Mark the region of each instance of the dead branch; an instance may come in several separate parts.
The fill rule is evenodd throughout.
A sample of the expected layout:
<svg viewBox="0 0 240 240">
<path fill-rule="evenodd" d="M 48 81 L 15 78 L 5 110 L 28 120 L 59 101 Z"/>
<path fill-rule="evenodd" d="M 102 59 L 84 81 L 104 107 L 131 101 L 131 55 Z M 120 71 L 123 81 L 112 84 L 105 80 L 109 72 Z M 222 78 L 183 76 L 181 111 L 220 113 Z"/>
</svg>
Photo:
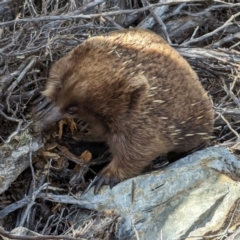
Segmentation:
<svg viewBox="0 0 240 240">
<path fill-rule="evenodd" d="M 55 236 L 51 235 L 39 236 L 40 235 L 34 236 L 18 236 L 10 233 L 6 231 L 1 227 L 0 228 L 0 235 L 1 235 L 10 239 L 14 239 L 27 240 L 49 240 L 47 239 L 51 240 L 53 239 L 70 240 L 79 240 L 79 238 L 75 238 L 63 235 Z"/>
<path fill-rule="evenodd" d="M 181 3 L 194 2 L 199 2 L 199 0 L 178 0 L 176 1 L 169 1 L 162 3 L 151 4 L 150 6 L 143 7 L 138 9 L 126 10 L 114 11 L 107 13 L 96 14 L 84 15 L 72 16 L 68 15 L 54 16 L 48 16 L 32 18 L 28 18 L 15 20 L 6 22 L 0 23 L 0 27 L 4 27 L 9 26 L 16 24 L 22 23 L 33 22 L 52 21 L 62 20 L 67 21 L 71 21 L 81 19 L 89 20 L 101 17 L 110 16 L 114 16 L 124 14 L 133 14 L 139 12 L 143 12 L 152 8 L 167 5 L 172 5 Z M 201 2 L 206 2 L 209 0 L 201 0 Z"/>
<path fill-rule="evenodd" d="M 12 84 L 8 89 L 7 92 L 8 90 L 8 95 L 6 99 L 7 107 L 7 111 L 10 112 L 11 112 L 11 110 L 9 101 L 10 97 L 11 96 L 13 91 L 15 88 L 21 81 L 29 70 L 33 67 L 36 62 L 36 57 L 33 57 L 30 61 L 28 65 L 23 70 L 20 74 L 19 76 Z"/>
<path fill-rule="evenodd" d="M 240 13 L 236 13 L 236 14 L 232 16 L 221 26 L 213 31 L 206 34 L 200 37 L 187 41 L 180 45 L 187 47 L 185 46 L 188 46 L 193 43 L 198 43 L 196 42 L 202 41 L 211 36 L 212 36 L 218 32 L 231 25 L 236 24 L 232 22 L 233 20 L 239 16 L 240 16 Z"/>
</svg>

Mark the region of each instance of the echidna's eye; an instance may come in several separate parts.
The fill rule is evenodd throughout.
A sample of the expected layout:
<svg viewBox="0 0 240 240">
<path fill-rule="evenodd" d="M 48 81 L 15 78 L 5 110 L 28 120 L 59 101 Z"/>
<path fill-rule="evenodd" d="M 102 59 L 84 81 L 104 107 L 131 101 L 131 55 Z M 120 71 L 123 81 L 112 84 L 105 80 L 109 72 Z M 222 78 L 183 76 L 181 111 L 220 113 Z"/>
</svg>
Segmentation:
<svg viewBox="0 0 240 240">
<path fill-rule="evenodd" d="M 71 106 L 67 108 L 66 112 L 71 115 L 73 115 L 77 113 L 78 109 L 76 106 Z"/>
</svg>

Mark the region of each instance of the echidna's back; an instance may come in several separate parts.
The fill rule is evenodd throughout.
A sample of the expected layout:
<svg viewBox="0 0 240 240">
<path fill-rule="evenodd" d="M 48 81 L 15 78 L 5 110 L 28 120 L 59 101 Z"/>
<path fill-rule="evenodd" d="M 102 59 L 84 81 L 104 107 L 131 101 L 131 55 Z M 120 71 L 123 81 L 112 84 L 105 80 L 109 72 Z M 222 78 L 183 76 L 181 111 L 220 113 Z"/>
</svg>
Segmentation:
<svg viewBox="0 0 240 240">
<path fill-rule="evenodd" d="M 130 75 L 133 71 L 135 75 L 142 74 L 146 76 L 149 84 L 149 92 L 142 110 L 145 114 L 142 116 L 143 120 L 150 119 L 154 131 L 158 132 L 162 136 L 169 142 L 169 150 L 182 151 L 188 151 L 207 141 L 213 130 L 213 121 L 214 117 L 211 102 L 200 82 L 196 74 L 192 69 L 187 61 L 174 49 L 167 44 L 163 39 L 153 32 L 138 29 L 138 30 L 121 31 L 113 32 L 106 36 L 106 42 L 122 57 L 118 64 L 128 61 L 125 73 Z"/>
</svg>

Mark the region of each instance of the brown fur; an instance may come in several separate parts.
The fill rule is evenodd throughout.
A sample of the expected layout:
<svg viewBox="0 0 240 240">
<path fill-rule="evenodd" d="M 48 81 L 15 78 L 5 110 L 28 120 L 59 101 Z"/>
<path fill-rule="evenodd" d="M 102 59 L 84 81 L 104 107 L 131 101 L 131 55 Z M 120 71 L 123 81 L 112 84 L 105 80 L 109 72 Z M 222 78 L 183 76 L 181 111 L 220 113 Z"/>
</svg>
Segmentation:
<svg viewBox="0 0 240 240">
<path fill-rule="evenodd" d="M 43 93 L 58 105 L 64 116 L 76 117 L 89 123 L 98 134 L 105 134 L 112 154 L 112 161 L 100 174 L 105 177 L 104 183 L 108 184 L 111 178 L 122 180 L 138 175 L 158 156 L 166 154 L 171 151 L 178 152 L 186 152 L 207 141 L 212 131 L 213 125 L 213 112 L 209 98 L 201 85 L 196 74 L 185 60 L 159 36 L 147 30 L 124 30 L 113 32 L 103 36 L 92 37 L 74 49 L 66 56 L 57 61 L 50 71 L 50 76 L 46 85 L 46 89 Z M 73 109 L 77 113 L 69 115 L 67 109 Z"/>
</svg>

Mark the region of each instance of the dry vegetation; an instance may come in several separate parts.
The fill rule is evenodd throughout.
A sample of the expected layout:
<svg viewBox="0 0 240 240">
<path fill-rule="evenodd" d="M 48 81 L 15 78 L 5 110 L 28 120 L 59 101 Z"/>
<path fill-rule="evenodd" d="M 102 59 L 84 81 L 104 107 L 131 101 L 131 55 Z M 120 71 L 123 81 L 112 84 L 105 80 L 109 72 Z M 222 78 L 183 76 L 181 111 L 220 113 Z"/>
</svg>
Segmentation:
<svg viewBox="0 0 240 240">
<path fill-rule="evenodd" d="M 89 37 L 121 28 L 137 27 L 148 28 L 160 34 L 187 59 L 197 72 L 202 83 L 212 97 L 216 113 L 216 120 L 213 144 L 227 145 L 238 154 L 240 119 L 240 103 L 239 98 L 240 74 L 240 4 L 238 0 L 207 1 L 183 0 L 174 1 L 162 0 L 125 0 L 121 1 L 115 0 L 22 0 L 16 1 L 2 0 L 0 4 L 0 136 L 0 143 L 8 143 L 20 133 L 29 128 L 34 120 L 31 111 L 32 107 L 38 100 L 39 92 L 43 87 L 52 63 Z M 81 218 L 76 214 L 83 211 L 75 205 L 77 202 L 70 196 L 79 190 L 83 190 L 86 186 L 85 181 L 94 176 L 94 165 L 107 161 L 107 155 L 105 147 L 99 140 L 89 137 L 87 143 L 82 141 L 81 132 L 85 131 L 84 123 L 62 122 L 45 135 L 46 143 L 44 147 L 33 160 L 33 165 L 23 173 L 1 197 L 0 214 L 5 230 L 11 230 L 19 226 L 25 227 L 42 235 L 66 235 L 61 237 L 42 237 L 38 236 L 30 239 L 83 239 L 117 239 L 114 235 L 117 217 L 111 213 L 107 214 L 92 213 L 92 218 Z M 56 203 L 54 198 L 61 194 L 66 194 Z M 43 192 L 47 192 L 52 194 L 51 201 Z M 11 238 L 4 230 L 0 229 L 1 233 Z M 74 139 L 69 129 L 76 132 Z M 94 144 L 90 141 L 100 142 Z M 17 239 L 28 239 L 25 237 Z"/>
</svg>

